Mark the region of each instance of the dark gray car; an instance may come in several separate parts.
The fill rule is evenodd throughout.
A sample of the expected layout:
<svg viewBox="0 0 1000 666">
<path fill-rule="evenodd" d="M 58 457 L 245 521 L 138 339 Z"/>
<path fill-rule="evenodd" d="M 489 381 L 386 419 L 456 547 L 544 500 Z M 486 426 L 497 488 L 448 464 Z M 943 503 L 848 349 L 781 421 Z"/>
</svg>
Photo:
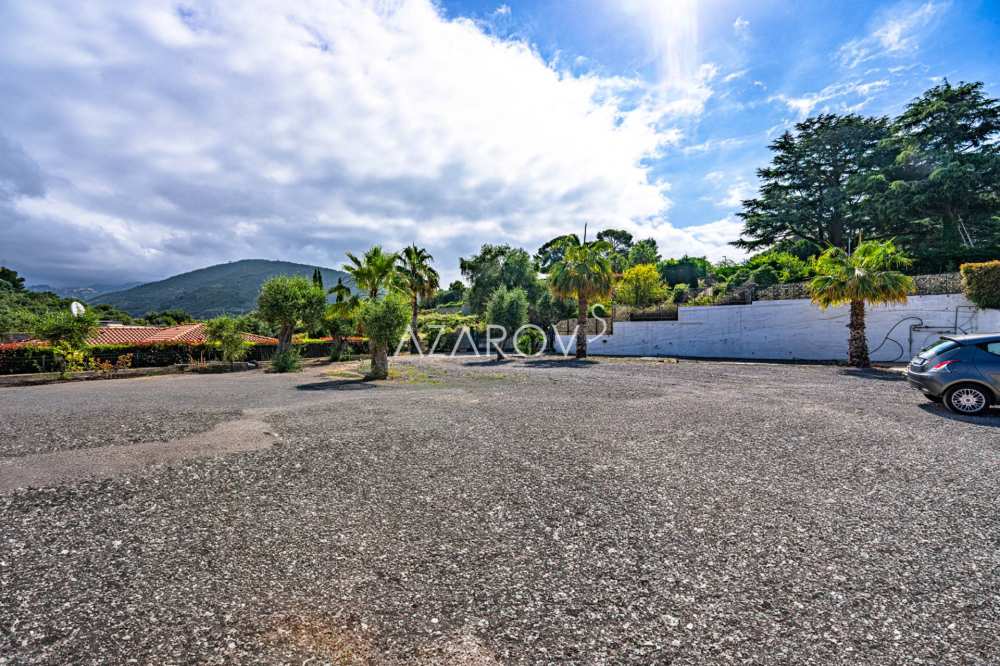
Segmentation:
<svg viewBox="0 0 1000 666">
<path fill-rule="evenodd" d="M 982 414 L 1000 400 L 1000 333 L 986 334 L 954 335 L 945 336 L 913 358 L 905 373 L 911 385 L 920 390 L 931 400 L 944 403 L 952 412 L 969 415 Z"/>
</svg>

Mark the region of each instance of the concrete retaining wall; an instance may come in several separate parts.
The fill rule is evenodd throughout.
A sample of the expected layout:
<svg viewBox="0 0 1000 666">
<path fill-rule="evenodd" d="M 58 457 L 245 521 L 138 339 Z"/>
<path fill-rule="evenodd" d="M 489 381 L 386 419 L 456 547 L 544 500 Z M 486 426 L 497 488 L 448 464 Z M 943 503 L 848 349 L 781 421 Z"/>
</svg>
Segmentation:
<svg viewBox="0 0 1000 666">
<path fill-rule="evenodd" d="M 659 356 L 783 360 L 846 360 L 849 312 L 847 306 L 821 310 L 807 299 L 759 301 L 749 305 L 680 307 L 678 321 L 634 322 L 615 322 L 613 335 L 589 337 L 588 352 L 596 355 Z M 885 362 L 906 361 L 943 333 L 960 332 L 1000 332 L 1000 310 L 979 310 L 961 294 L 911 296 L 906 305 L 869 307 L 867 313 L 867 333 L 873 360 Z M 559 337 L 570 350 L 576 348 L 572 335 Z"/>
</svg>

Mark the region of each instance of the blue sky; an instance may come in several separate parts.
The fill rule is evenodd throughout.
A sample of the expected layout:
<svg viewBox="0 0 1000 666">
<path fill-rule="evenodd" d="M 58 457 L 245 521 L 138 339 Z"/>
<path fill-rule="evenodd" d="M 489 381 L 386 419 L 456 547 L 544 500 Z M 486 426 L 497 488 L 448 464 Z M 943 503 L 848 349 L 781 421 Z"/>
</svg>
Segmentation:
<svg viewBox="0 0 1000 666">
<path fill-rule="evenodd" d="M 540 1 L 314 0 L 231 3 L 209 0 L 120 3 L 109 0 L 82 4 L 6 3 L 0 9 L 0 259 L 39 283 L 76 284 L 154 279 L 217 262 L 251 257 L 278 258 L 338 267 L 345 253 L 378 242 L 393 250 L 414 241 L 431 249 L 445 278 L 457 277 L 457 261 L 488 241 L 534 248 L 552 236 L 583 227 L 617 226 L 659 241 L 663 255 L 741 256 L 727 244 L 739 234 L 739 200 L 754 195 L 756 169 L 768 161 L 768 142 L 806 116 L 826 111 L 891 115 L 940 79 L 985 81 L 988 94 L 1000 96 L 1000 3 L 929 0 L 910 2 L 765 2 L 621 0 Z"/>
<path fill-rule="evenodd" d="M 636 4 L 638 16 L 667 18 L 692 9 L 698 15 L 696 44 L 677 44 L 696 51 L 695 63 L 713 63 L 719 70 L 709 84 L 713 90 L 700 113 L 679 123 L 686 137 L 653 164 L 650 174 L 671 182 L 671 222 L 678 227 L 704 224 L 740 209 L 736 201 L 753 195 L 756 185 L 755 170 L 767 162 L 769 141 L 808 115 L 826 111 L 884 115 L 897 115 L 907 102 L 942 80 L 983 80 L 992 94 L 1000 96 L 1000 3 L 939 1 L 907 2 L 838 1 L 782 2 L 665 2 Z M 497 34 L 532 42 L 547 61 L 579 63 L 573 71 L 595 71 L 603 75 L 640 76 L 654 83 L 662 74 L 660 45 L 638 22 L 604 2 L 589 0 L 576 2 L 511 0 L 505 3 L 451 0 L 440 3 L 448 16 L 474 16 Z M 664 6 L 664 13 L 642 13 L 644 4 Z"/>
</svg>

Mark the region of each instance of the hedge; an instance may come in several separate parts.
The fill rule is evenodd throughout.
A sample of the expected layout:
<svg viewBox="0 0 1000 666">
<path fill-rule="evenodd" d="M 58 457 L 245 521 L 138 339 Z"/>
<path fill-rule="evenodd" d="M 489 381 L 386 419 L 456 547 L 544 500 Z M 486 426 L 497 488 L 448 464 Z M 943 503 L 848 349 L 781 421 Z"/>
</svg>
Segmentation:
<svg viewBox="0 0 1000 666">
<path fill-rule="evenodd" d="M 960 266 L 963 290 L 968 299 L 980 308 L 1000 308 L 1000 260 L 980 263 L 968 263 Z"/>
<path fill-rule="evenodd" d="M 87 351 L 94 360 L 115 362 L 119 355 L 132 354 L 132 367 L 163 367 L 171 365 L 221 360 L 218 348 L 202 344 L 184 344 L 172 343 L 145 345 L 100 345 L 88 347 Z M 0 344 L 0 374 L 15 374 L 56 371 L 60 369 L 49 346 L 27 346 L 17 343 Z M 306 340 L 296 346 L 304 358 L 322 358 L 331 355 L 333 341 L 328 339 Z M 276 345 L 258 344 L 250 347 L 245 361 L 269 361 L 276 349 Z M 356 354 L 366 353 L 368 343 L 364 338 L 347 338 L 347 348 Z"/>
</svg>

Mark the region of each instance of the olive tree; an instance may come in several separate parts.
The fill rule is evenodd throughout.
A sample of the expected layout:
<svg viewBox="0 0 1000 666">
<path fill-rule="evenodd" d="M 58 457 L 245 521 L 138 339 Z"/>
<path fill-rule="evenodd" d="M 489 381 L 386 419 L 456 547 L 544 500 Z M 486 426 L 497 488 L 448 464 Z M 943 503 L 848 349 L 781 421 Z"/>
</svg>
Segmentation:
<svg viewBox="0 0 1000 666">
<path fill-rule="evenodd" d="M 258 308 L 259 316 L 278 330 L 278 353 L 286 352 L 291 346 L 292 337 L 296 328 L 302 326 L 311 327 L 321 320 L 325 312 L 326 292 L 304 276 L 277 276 L 268 280 L 262 285 L 258 298 Z"/>
<path fill-rule="evenodd" d="M 388 377 L 389 364 L 388 351 L 390 346 L 398 344 L 404 332 L 409 319 L 409 307 L 406 299 L 398 293 L 390 293 L 381 300 L 367 300 L 362 303 L 360 310 L 360 318 L 363 328 L 371 343 L 372 355 L 369 379 L 384 379 Z"/>
<path fill-rule="evenodd" d="M 486 316 L 487 323 L 494 326 L 498 326 L 503 328 L 506 336 L 510 336 L 512 343 L 514 334 L 528 321 L 528 301 L 525 291 L 520 288 L 509 289 L 501 284 L 493 293 L 487 305 Z M 502 356 L 499 343 L 496 348 L 498 361 Z"/>
<path fill-rule="evenodd" d="M 239 326 L 239 320 L 230 316 L 223 315 L 205 323 L 206 341 L 210 344 L 217 346 L 224 361 L 231 363 L 238 361 L 245 357 L 248 350 Z"/>
</svg>

